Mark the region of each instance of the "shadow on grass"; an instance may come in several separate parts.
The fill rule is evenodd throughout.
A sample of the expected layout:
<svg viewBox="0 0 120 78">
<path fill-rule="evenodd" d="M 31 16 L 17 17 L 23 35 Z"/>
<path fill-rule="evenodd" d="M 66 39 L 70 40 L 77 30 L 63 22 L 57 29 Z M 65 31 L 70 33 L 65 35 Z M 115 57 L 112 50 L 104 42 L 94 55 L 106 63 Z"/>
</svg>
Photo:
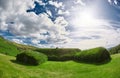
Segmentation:
<svg viewBox="0 0 120 78">
<path fill-rule="evenodd" d="M 70 60 L 49 60 L 47 61 L 60 62 L 73 61 L 79 63 L 88 64 L 99 65 L 103 65 L 108 63 L 112 60 L 110 59 L 108 60 L 106 60 L 102 62 L 94 62 L 82 61 Z M 20 62 L 19 62 L 15 60 L 9 60 L 14 63 L 23 65 L 28 66 L 38 66 L 36 65 L 32 65 Z"/>
<path fill-rule="evenodd" d="M 92 62 L 88 61 L 90 62 L 86 61 L 82 61 L 70 60 L 50 60 L 48 61 L 58 62 L 62 62 L 73 61 L 77 63 L 89 64 L 96 65 L 103 65 L 108 63 L 112 60 L 110 59 L 108 60 L 107 60 L 100 62 Z"/>
<path fill-rule="evenodd" d="M 82 61 L 78 61 L 74 60 L 75 62 L 80 63 L 90 64 L 97 65 L 103 65 L 108 63 L 112 60 L 110 59 L 100 62 L 94 62 Z"/>
<path fill-rule="evenodd" d="M 27 66 L 38 66 L 36 65 L 32 65 L 20 62 L 19 62 L 16 60 L 10 60 L 11 62 L 22 65 Z"/>
</svg>

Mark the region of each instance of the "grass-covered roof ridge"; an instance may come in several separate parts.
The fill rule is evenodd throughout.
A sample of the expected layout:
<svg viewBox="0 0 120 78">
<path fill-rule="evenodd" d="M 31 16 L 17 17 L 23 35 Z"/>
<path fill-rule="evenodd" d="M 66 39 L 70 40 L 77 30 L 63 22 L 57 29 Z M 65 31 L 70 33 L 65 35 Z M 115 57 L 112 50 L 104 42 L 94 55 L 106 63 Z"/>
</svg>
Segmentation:
<svg viewBox="0 0 120 78">
<path fill-rule="evenodd" d="M 98 48 L 87 49 L 89 50 L 84 50 L 78 53 L 77 52 L 75 57 L 76 59 L 77 60 L 81 62 L 82 60 L 82 62 L 95 63 L 99 63 L 103 62 L 107 60 L 110 60 L 111 58 L 109 52 L 107 51 L 108 50 L 102 47 L 96 47 Z"/>
<path fill-rule="evenodd" d="M 19 54 L 17 54 L 16 59 L 16 61 L 30 65 L 38 65 L 44 63 L 46 60 L 47 62 L 47 56 L 45 54 L 34 51 L 30 50 L 27 50 Z"/>
</svg>

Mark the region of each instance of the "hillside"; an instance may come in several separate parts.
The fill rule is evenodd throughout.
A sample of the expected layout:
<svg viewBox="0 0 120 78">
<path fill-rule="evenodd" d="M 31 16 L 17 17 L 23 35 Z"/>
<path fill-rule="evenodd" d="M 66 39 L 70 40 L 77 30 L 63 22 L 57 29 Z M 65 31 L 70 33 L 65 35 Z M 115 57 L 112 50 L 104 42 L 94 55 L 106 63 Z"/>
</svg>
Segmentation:
<svg viewBox="0 0 120 78">
<path fill-rule="evenodd" d="M 8 55 L 15 56 L 20 52 L 27 49 L 32 49 L 32 50 L 37 48 L 35 47 L 30 46 L 19 44 L 18 44 L 14 42 L 9 41 L 0 36 L 0 53 L 2 53 Z"/>
<path fill-rule="evenodd" d="M 110 48 L 110 50 L 109 50 L 111 54 L 115 54 L 120 53 L 120 44 L 114 47 Z"/>
<path fill-rule="evenodd" d="M 17 62 L 16 61 L 16 57 L 13 56 L 15 56 L 22 51 L 27 50 L 35 50 L 41 52 L 45 54 L 49 57 L 50 56 L 54 56 L 61 57 L 62 55 L 66 56 L 70 56 L 68 54 L 73 55 L 77 52 L 77 51 L 82 53 L 80 49 L 78 49 L 72 48 L 74 49 L 66 48 L 58 48 L 54 49 L 46 48 L 38 48 L 30 46 L 19 44 L 12 42 L 11 42 L 7 40 L 2 37 L 0 37 L 0 78 L 120 78 L 120 64 L 119 60 L 120 58 L 120 54 L 111 55 L 111 61 L 104 64 L 97 65 L 93 64 L 83 63 L 72 61 L 66 61 L 62 62 L 58 61 L 48 61 L 40 65 L 36 66 L 24 65 Z M 85 50 L 90 52 L 86 52 L 87 54 L 91 53 L 89 54 L 95 55 L 93 51 L 99 50 L 99 49 L 97 48 L 89 50 Z M 100 51 L 103 50 L 101 49 L 100 49 Z M 10 55 L 12 56 L 7 56 Z M 117 50 L 119 50 L 118 48 Z"/>
<path fill-rule="evenodd" d="M 0 36 L 0 53 L 2 53 L 8 55 L 15 56 L 19 53 L 24 51 L 25 50 L 33 50 L 44 53 L 45 54 L 49 56 L 54 56 L 54 55 L 58 57 L 59 56 L 68 55 L 72 55 L 77 52 L 82 50 L 75 48 L 39 48 L 32 46 L 20 44 L 13 42 L 7 40 Z"/>
<path fill-rule="evenodd" d="M 19 51 L 17 47 L 17 45 L 16 47 L 13 43 L 6 40 L 2 37 L 0 37 L 0 53 L 2 53 L 8 55 L 15 56 L 18 52 L 19 54 Z"/>
<path fill-rule="evenodd" d="M 28 66 L 19 64 L 14 61 L 15 59 L 16 58 L 12 56 L 8 56 L 6 55 L 0 54 L 0 78 L 120 78 L 120 70 L 119 70 L 120 68 L 120 64 L 119 60 L 120 58 L 120 54 L 118 54 L 112 55 L 112 59 L 111 62 L 107 63 L 108 64 L 98 65 L 86 64 L 82 63 L 78 63 L 71 61 L 61 62 L 57 62 L 49 61 L 38 66 Z"/>
<path fill-rule="evenodd" d="M 35 50 L 38 52 L 39 52 L 43 53 L 48 56 L 48 60 L 51 61 L 62 61 L 73 60 L 74 59 L 74 55 L 77 53 L 81 52 L 81 50 L 77 48 L 40 48 Z"/>
</svg>

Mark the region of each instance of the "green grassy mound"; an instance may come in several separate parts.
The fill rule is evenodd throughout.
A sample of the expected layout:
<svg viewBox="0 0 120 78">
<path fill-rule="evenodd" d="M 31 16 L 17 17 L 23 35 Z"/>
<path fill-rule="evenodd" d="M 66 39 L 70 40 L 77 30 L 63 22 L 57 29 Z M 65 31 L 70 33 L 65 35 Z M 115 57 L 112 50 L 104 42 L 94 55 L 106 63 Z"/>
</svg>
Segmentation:
<svg viewBox="0 0 120 78">
<path fill-rule="evenodd" d="M 41 49 L 36 49 L 36 51 L 41 52 L 47 55 L 48 56 L 48 60 L 53 61 L 60 61 L 73 60 L 74 59 L 74 55 L 82 50 L 75 48 L 57 48 L 53 49 L 49 48 L 39 48 Z"/>
<path fill-rule="evenodd" d="M 97 47 L 99 48 L 88 49 L 90 50 L 85 50 L 76 54 L 75 56 L 75 60 L 82 62 L 95 63 L 100 63 L 111 59 L 110 56 L 109 52 L 104 48 L 102 47 Z"/>
<path fill-rule="evenodd" d="M 5 55 L 15 56 L 22 51 L 26 50 L 30 49 L 28 50 L 32 50 L 36 49 L 36 47 L 25 45 L 15 43 L 7 40 L 0 36 L 0 53 L 7 54 Z"/>
<path fill-rule="evenodd" d="M 24 52 L 17 55 L 16 57 L 16 61 L 29 65 L 38 65 L 43 63 L 47 61 L 47 56 L 45 54 L 33 51 L 28 50 Z"/>
<path fill-rule="evenodd" d="M 13 44 L 10 42 L 6 40 L 2 37 L 0 35 L 0 53 L 6 54 L 7 55 L 16 56 L 19 52 L 18 48 Z"/>
<path fill-rule="evenodd" d="M 118 45 L 114 47 L 113 47 L 109 50 L 110 54 L 115 54 L 120 53 L 120 44 Z"/>
<path fill-rule="evenodd" d="M 108 63 L 100 65 L 96 65 L 83 63 L 78 63 L 73 61 L 57 62 L 52 61 L 48 61 L 40 65 L 36 66 L 29 66 L 23 65 L 16 63 L 15 63 L 10 60 L 15 60 L 16 58 L 11 56 L 7 56 L 2 54 L 0 54 L 0 78 L 120 78 L 120 54 L 116 54 L 111 56 L 112 58 L 112 60 Z"/>
</svg>

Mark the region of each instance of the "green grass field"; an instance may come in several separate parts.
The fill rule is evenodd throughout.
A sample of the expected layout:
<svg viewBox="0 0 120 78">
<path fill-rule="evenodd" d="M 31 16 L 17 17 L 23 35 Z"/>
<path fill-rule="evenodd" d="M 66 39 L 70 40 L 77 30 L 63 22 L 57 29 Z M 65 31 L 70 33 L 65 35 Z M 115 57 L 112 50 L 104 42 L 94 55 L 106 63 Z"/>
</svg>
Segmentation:
<svg viewBox="0 0 120 78">
<path fill-rule="evenodd" d="M 8 55 L 14 56 L 18 54 L 19 52 L 19 51 L 15 45 L 13 45 L 13 43 L 9 41 L 6 40 L 0 36 L 0 53 L 2 53 Z"/>
<path fill-rule="evenodd" d="M 23 45 L 12 42 L 9 41 L 4 39 L 4 38 L 0 36 L 0 78 L 120 78 L 120 59 L 120 54 L 117 54 L 111 55 L 111 61 L 105 64 L 96 65 L 94 64 L 79 63 L 74 61 L 66 61 L 62 62 L 58 61 L 48 61 L 44 63 L 37 66 L 23 65 L 14 61 L 16 60 L 15 56 L 19 53 L 23 51 L 30 50 L 35 50 L 46 54 L 48 57 L 54 55 L 58 57 L 60 56 L 67 55 L 74 55 L 77 51 L 80 52 L 82 51 L 78 49 L 68 49 L 70 48 L 64 49 L 66 48 L 62 49 L 57 48 L 55 49 L 48 49 L 46 48 L 42 49 L 30 46 Z M 94 52 L 94 50 L 89 50 L 90 54 Z M 120 50 L 115 48 L 115 50 L 119 51 Z M 97 50 L 96 48 L 95 50 Z M 97 52 L 99 52 L 98 50 Z M 119 53 L 118 51 L 117 53 Z M 93 53 L 92 55 L 94 55 Z M 86 55 L 86 52 L 85 53 Z"/>
<path fill-rule="evenodd" d="M 22 51 L 26 50 L 27 49 L 31 49 L 29 50 L 33 49 L 32 50 L 37 48 L 35 47 L 26 45 L 18 44 L 14 42 L 12 42 L 8 40 L 7 40 L 0 36 L 0 53 L 7 54 L 5 55 L 15 56 Z"/>
<path fill-rule="evenodd" d="M 101 65 L 97 65 L 81 63 L 77 63 L 72 61 L 61 62 L 57 62 L 49 61 L 40 65 L 36 66 L 29 66 L 18 64 L 14 62 L 10 61 L 13 60 L 15 60 L 15 57 L 11 56 L 7 56 L 7 55 L 0 54 L 0 78 L 120 78 L 120 54 L 116 54 L 111 56 L 112 58 L 112 59 L 109 63 Z"/>
</svg>

